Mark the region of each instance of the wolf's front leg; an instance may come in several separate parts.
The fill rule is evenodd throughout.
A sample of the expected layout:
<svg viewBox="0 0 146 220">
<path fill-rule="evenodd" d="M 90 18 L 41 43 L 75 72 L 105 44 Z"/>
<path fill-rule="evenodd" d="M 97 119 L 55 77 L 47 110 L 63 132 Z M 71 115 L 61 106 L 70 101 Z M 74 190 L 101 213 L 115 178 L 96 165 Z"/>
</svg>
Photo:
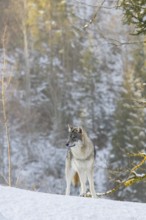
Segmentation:
<svg viewBox="0 0 146 220">
<path fill-rule="evenodd" d="M 94 170 L 92 169 L 88 171 L 88 178 L 90 190 L 91 194 L 93 198 L 97 198 L 97 197 L 94 186 L 94 177 L 93 179 L 94 174 L 93 176 Z"/>
<path fill-rule="evenodd" d="M 71 162 L 69 157 L 66 158 L 65 170 L 66 184 L 66 195 L 69 195 L 70 193 L 70 188 L 73 175 L 73 171 L 71 167 Z"/>
<path fill-rule="evenodd" d="M 79 175 L 81 186 L 80 195 L 82 196 L 86 195 L 86 191 L 87 191 L 86 185 L 87 177 L 85 172 L 83 171 L 81 171 L 78 173 Z"/>
<path fill-rule="evenodd" d="M 70 172 L 66 172 L 66 195 L 70 195 L 70 188 L 72 180 L 73 175 L 73 171 L 71 169 Z"/>
</svg>

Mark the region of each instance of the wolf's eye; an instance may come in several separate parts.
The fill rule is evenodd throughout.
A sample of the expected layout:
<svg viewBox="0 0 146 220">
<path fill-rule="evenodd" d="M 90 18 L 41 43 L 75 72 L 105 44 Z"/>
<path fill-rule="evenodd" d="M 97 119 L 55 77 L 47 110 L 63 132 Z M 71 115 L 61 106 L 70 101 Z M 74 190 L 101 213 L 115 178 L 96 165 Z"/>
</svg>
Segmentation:
<svg viewBox="0 0 146 220">
<path fill-rule="evenodd" d="M 72 141 L 76 141 L 77 139 L 77 137 L 73 135 L 71 137 Z"/>
</svg>

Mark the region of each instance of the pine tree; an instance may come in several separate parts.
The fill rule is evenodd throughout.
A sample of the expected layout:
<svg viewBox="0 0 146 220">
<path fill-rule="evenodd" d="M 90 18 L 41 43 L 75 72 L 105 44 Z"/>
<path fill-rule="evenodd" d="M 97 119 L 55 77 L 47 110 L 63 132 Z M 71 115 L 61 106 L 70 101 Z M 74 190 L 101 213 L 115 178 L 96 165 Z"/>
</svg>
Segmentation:
<svg viewBox="0 0 146 220">
<path fill-rule="evenodd" d="M 146 17 L 145 19 L 146 11 L 145 0 L 139 0 L 137 1 L 133 0 L 129 1 L 125 0 L 122 0 L 118 1 L 123 9 L 124 17 L 124 21 L 129 24 L 134 24 L 135 28 L 134 34 L 138 34 L 136 35 L 142 34 L 146 35 Z"/>
</svg>

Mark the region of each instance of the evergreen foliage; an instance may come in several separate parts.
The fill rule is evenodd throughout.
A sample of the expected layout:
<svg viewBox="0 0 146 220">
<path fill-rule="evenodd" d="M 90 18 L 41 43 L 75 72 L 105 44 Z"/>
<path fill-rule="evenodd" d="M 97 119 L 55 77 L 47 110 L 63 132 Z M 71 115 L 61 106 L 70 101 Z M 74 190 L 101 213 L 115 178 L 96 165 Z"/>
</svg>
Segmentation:
<svg viewBox="0 0 146 220">
<path fill-rule="evenodd" d="M 138 1 L 132 0 L 122 0 L 118 2 L 120 2 L 120 6 L 123 8 L 124 14 L 124 19 L 126 23 L 130 24 L 134 24 L 135 28 L 134 34 L 138 34 L 136 35 L 142 34 L 146 35 L 146 4 L 145 0 L 136 0 Z"/>
</svg>

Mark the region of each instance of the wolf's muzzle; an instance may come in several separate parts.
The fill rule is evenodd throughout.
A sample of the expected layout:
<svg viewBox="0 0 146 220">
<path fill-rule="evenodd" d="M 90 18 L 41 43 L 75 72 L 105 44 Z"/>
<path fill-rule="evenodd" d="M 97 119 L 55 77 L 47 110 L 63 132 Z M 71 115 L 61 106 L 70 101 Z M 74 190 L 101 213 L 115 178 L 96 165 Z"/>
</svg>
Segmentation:
<svg viewBox="0 0 146 220">
<path fill-rule="evenodd" d="M 75 147 L 75 144 L 73 144 L 71 145 L 68 141 L 66 144 L 66 147 L 71 148 L 71 147 Z"/>
</svg>

